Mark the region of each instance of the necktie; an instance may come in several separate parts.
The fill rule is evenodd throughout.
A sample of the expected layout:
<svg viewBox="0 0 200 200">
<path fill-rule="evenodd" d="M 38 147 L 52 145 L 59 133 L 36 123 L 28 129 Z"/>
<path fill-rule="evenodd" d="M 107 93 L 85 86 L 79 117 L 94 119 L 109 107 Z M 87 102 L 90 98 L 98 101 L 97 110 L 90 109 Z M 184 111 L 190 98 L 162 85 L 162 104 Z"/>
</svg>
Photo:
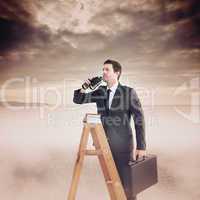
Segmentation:
<svg viewBox="0 0 200 200">
<path fill-rule="evenodd" d="M 106 103 L 106 112 L 110 111 L 109 110 L 109 98 L 111 90 L 109 89 L 107 90 Z"/>
</svg>

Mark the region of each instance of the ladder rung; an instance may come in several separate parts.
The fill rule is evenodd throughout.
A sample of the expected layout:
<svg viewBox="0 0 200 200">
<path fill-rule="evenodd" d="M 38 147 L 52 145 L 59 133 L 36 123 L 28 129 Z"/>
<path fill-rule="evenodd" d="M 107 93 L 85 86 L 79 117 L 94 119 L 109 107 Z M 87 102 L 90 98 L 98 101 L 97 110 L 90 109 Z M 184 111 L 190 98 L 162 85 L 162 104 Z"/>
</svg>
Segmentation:
<svg viewBox="0 0 200 200">
<path fill-rule="evenodd" d="M 120 184 L 119 181 L 117 181 L 107 180 L 106 183 L 108 184 L 112 184 L 116 186 Z"/>
<path fill-rule="evenodd" d="M 107 180 L 106 183 L 109 184 L 113 184 L 113 181 L 109 180 Z"/>
<path fill-rule="evenodd" d="M 100 150 L 85 150 L 85 155 L 98 155 L 102 154 L 102 151 Z"/>
</svg>

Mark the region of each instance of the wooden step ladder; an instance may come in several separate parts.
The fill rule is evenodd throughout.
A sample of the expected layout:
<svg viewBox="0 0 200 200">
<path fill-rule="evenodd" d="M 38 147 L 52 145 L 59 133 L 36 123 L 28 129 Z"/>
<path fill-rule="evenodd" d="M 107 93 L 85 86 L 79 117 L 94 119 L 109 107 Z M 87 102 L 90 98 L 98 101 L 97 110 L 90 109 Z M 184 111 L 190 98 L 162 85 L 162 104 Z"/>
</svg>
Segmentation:
<svg viewBox="0 0 200 200">
<path fill-rule="evenodd" d="M 74 168 L 73 173 L 71 184 L 68 196 L 68 200 L 75 200 L 78 184 L 80 177 L 81 169 L 83 165 L 84 156 L 86 155 L 91 156 L 98 156 L 101 168 L 102 169 L 105 180 L 111 200 L 127 200 L 119 175 L 112 156 L 112 151 L 111 153 L 110 147 L 107 141 L 106 135 L 103 128 L 102 124 L 99 122 L 91 122 L 87 121 L 87 117 L 90 115 L 96 115 L 97 117 L 97 114 L 93 114 L 87 113 L 83 121 L 84 124 L 81 138 L 78 152 Z M 90 132 L 91 134 L 94 147 L 95 145 L 95 150 L 93 149 L 87 149 L 87 145 Z"/>
</svg>

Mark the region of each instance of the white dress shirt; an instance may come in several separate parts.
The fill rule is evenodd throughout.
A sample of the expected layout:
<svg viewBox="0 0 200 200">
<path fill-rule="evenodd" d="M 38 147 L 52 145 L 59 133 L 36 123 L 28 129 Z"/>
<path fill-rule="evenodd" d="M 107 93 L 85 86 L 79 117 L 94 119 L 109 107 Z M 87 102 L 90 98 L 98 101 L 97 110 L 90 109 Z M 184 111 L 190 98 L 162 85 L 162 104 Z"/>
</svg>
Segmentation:
<svg viewBox="0 0 200 200">
<path fill-rule="evenodd" d="M 107 91 L 109 88 L 111 90 L 109 96 L 109 109 L 110 109 L 114 95 L 116 90 L 118 86 L 118 82 L 117 82 L 110 88 L 107 86 Z"/>
</svg>

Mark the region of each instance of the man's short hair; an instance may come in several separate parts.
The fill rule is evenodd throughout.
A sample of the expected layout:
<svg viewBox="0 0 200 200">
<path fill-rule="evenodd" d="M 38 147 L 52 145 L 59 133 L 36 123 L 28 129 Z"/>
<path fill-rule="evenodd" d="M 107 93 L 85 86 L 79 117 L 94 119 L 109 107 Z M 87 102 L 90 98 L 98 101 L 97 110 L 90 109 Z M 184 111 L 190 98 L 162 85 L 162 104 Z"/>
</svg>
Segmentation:
<svg viewBox="0 0 200 200">
<path fill-rule="evenodd" d="M 105 61 L 104 64 L 112 64 L 112 65 L 114 72 L 119 72 L 118 79 L 118 81 L 121 75 L 122 69 L 122 68 L 119 62 L 118 62 L 114 60 L 109 59 Z"/>
</svg>

